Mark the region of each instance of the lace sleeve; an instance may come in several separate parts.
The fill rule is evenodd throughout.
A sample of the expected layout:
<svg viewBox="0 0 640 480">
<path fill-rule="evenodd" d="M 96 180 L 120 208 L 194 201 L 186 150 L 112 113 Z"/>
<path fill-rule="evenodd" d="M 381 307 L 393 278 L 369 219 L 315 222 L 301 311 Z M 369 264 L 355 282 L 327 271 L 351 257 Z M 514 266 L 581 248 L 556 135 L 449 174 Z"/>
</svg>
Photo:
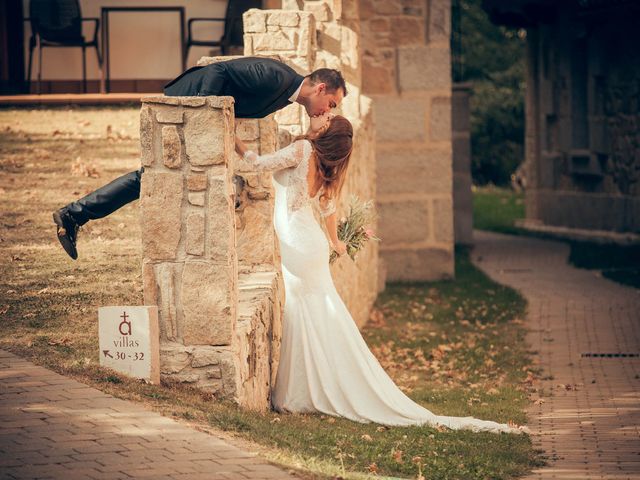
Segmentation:
<svg viewBox="0 0 640 480">
<path fill-rule="evenodd" d="M 324 203 L 324 205 L 322 201 L 319 202 L 320 208 L 319 207 L 320 213 L 323 218 L 329 216 L 334 213 L 335 213 L 336 209 L 336 206 L 334 201 L 331 197 Z"/>
<path fill-rule="evenodd" d="M 273 171 L 280 170 L 294 166 L 300 163 L 303 155 L 303 141 L 297 141 L 273 153 L 262 155 L 258 155 L 254 152 L 250 150 L 246 151 L 239 165 L 242 170 L 263 171 Z"/>
</svg>

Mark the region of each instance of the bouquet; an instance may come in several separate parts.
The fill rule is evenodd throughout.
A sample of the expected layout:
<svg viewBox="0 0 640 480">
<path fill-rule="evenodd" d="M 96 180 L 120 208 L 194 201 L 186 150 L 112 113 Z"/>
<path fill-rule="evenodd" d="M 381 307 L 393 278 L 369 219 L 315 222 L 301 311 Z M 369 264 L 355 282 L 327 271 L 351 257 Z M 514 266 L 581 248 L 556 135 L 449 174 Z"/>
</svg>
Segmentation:
<svg viewBox="0 0 640 480">
<path fill-rule="evenodd" d="M 375 221 L 376 217 L 373 201 L 361 202 L 357 196 L 351 194 L 348 216 L 341 218 L 337 227 L 337 235 L 339 240 L 345 242 L 347 253 L 354 261 L 358 253 L 363 247 L 368 240 L 381 241 L 368 226 Z M 338 258 L 338 254 L 332 250 L 329 262 L 332 263 Z"/>
</svg>

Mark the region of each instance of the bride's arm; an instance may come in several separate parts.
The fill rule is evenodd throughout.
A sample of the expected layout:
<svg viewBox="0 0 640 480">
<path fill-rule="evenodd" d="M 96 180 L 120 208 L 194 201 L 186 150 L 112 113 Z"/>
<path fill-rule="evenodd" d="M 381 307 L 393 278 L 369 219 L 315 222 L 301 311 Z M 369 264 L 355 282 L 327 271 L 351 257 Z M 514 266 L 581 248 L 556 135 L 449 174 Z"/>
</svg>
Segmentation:
<svg viewBox="0 0 640 480">
<path fill-rule="evenodd" d="M 333 200 L 329 200 L 325 207 L 321 205 L 321 216 L 324 218 L 327 231 L 329 235 L 331 248 L 336 251 L 340 255 L 346 253 L 346 245 L 338 239 L 337 228 L 337 215 L 335 205 Z"/>
<path fill-rule="evenodd" d="M 275 152 L 268 154 L 258 155 L 247 147 L 241 139 L 236 135 L 235 141 L 236 147 L 236 151 L 241 157 L 239 165 L 241 170 L 265 171 L 272 171 L 279 170 L 297 165 L 301 161 L 303 153 L 303 141 L 297 141 Z"/>
</svg>

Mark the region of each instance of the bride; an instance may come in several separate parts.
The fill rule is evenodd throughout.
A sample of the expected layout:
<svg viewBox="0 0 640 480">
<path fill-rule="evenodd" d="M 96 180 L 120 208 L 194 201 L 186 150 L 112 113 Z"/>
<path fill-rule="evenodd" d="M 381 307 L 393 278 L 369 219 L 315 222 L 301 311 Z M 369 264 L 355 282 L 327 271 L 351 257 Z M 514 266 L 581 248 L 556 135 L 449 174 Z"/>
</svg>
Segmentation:
<svg viewBox="0 0 640 480">
<path fill-rule="evenodd" d="M 280 360 L 271 400 L 273 409 L 279 412 L 320 412 L 365 423 L 372 422 L 391 426 L 424 425 L 479 431 L 521 433 L 524 428 L 466 417 L 438 416 L 413 401 L 397 387 L 370 351 L 351 316 L 335 288 L 329 268 L 330 247 L 342 256 L 347 248 L 337 237 L 336 201 L 343 183 L 352 149 L 353 128 L 345 117 L 326 114 L 312 119 L 309 132 L 275 153 L 258 156 L 236 137 L 236 150 L 240 156 L 243 170 L 272 171 L 275 196 L 273 223 L 279 240 L 285 289 L 285 299 Z M 314 216 L 312 206 L 316 201 L 327 228 L 330 244 Z"/>
</svg>

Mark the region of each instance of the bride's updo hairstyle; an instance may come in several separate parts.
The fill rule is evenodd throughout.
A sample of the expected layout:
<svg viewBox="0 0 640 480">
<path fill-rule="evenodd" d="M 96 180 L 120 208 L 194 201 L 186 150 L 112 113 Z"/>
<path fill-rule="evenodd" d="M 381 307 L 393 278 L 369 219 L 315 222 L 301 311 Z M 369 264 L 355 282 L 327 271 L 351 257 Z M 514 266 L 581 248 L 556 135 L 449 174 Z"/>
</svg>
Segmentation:
<svg viewBox="0 0 640 480">
<path fill-rule="evenodd" d="M 313 155 L 319 176 L 322 180 L 322 184 L 319 188 L 324 188 L 320 198 L 324 201 L 331 199 L 337 199 L 341 191 L 353 146 L 353 128 L 349 120 L 339 114 L 330 119 L 328 128 L 315 138 L 305 135 L 297 138 L 305 138 L 311 142 L 313 149 Z"/>
</svg>

